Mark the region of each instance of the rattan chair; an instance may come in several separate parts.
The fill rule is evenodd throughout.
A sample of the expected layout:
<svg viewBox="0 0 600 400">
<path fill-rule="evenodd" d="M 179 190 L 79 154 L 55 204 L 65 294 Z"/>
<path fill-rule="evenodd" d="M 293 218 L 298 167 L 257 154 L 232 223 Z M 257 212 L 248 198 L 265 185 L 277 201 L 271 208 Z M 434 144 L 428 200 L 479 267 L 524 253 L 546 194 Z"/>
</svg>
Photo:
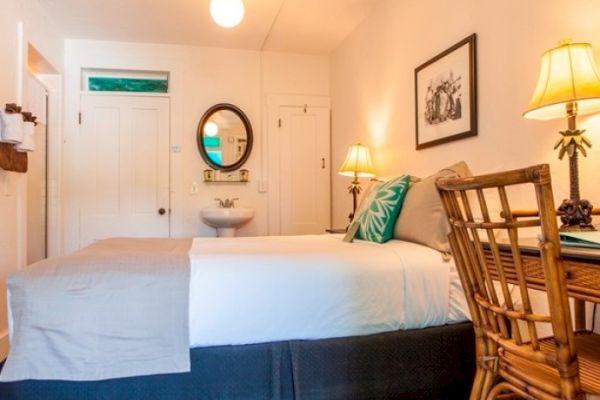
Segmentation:
<svg viewBox="0 0 600 400">
<path fill-rule="evenodd" d="M 476 336 L 477 370 L 470 399 L 493 399 L 509 394 L 528 399 L 584 399 L 585 394 L 600 394 L 600 336 L 587 332 L 574 333 L 563 264 L 560 255 L 560 244 L 548 164 L 524 169 L 468 178 L 438 180 L 437 185 L 451 228 L 449 239 L 469 307 Z M 543 267 L 549 313 L 534 312 L 519 247 L 519 239 L 524 229 L 537 231 L 540 239 L 539 245 Z M 509 203 L 509 193 L 519 192 L 521 200 L 525 189 L 533 191 L 531 198 L 537 200 L 539 216 L 518 220 L 513 217 Z M 509 268 L 507 260 L 501 257 L 497 236 L 499 230 L 507 233 L 512 256 Z M 488 204 L 500 204 L 502 215 L 494 220 Z M 544 325 L 552 336 L 543 338 L 540 332 Z"/>
</svg>

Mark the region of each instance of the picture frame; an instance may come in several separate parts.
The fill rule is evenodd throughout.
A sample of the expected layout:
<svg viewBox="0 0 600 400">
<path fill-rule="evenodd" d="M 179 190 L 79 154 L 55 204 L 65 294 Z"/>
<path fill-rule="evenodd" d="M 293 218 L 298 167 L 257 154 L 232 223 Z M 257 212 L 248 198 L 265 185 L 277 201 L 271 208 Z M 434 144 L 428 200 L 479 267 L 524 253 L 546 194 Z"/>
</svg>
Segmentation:
<svg viewBox="0 0 600 400">
<path fill-rule="evenodd" d="M 476 44 L 476 34 L 474 33 L 419 66 L 415 70 L 415 111 L 416 149 L 419 150 L 469 137 L 477 136 L 478 130 Z"/>
</svg>

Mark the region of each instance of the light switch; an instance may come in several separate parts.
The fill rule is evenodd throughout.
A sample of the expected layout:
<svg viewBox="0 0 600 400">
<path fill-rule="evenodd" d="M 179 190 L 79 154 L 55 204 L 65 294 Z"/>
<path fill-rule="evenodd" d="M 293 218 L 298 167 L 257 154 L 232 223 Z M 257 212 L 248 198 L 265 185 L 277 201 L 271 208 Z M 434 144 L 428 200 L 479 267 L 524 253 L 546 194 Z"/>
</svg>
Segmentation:
<svg viewBox="0 0 600 400">
<path fill-rule="evenodd" d="M 198 193 L 198 185 L 196 181 L 195 181 L 191 183 L 190 194 L 193 195 L 197 195 Z"/>
</svg>

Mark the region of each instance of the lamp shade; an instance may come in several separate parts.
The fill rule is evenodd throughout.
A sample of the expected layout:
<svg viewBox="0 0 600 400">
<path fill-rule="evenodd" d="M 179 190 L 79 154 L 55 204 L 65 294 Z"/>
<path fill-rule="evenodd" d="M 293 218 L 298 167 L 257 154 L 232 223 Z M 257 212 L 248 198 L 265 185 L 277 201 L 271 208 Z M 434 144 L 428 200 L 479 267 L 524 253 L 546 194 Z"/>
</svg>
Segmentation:
<svg viewBox="0 0 600 400">
<path fill-rule="evenodd" d="M 374 169 L 371 160 L 369 148 L 360 144 L 355 144 L 350 147 L 345 160 L 339 171 L 340 175 L 356 177 L 371 177 L 375 176 Z"/>
<path fill-rule="evenodd" d="M 594 61 L 591 45 L 587 43 L 570 43 L 566 42 L 548 51 L 543 54 L 540 72 L 536 88 L 532 98 L 523 116 L 527 118 L 541 120 L 566 117 L 566 103 L 576 103 L 576 112 L 581 115 L 600 111 L 600 77 Z"/>
</svg>

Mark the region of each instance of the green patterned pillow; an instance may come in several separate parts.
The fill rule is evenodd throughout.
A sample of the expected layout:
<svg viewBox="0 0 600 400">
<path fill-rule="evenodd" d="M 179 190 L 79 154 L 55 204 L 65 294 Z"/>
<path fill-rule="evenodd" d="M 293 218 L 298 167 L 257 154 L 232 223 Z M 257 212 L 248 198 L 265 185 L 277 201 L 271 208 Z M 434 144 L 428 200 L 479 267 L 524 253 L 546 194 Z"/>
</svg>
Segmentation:
<svg viewBox="0 0 600 400">
<path fill-rule="evenodd" d="M 356 238 L 378 243 L 384 243 L 392 239 L 394 232 L 394 226 L 398 217 L 411 182 L 410 176 L 405 175 L 389 181 L 379 186 L 368 208 L 357 217 L 358 221 L 360 225 L 356 234 Z"/>
</svg>

